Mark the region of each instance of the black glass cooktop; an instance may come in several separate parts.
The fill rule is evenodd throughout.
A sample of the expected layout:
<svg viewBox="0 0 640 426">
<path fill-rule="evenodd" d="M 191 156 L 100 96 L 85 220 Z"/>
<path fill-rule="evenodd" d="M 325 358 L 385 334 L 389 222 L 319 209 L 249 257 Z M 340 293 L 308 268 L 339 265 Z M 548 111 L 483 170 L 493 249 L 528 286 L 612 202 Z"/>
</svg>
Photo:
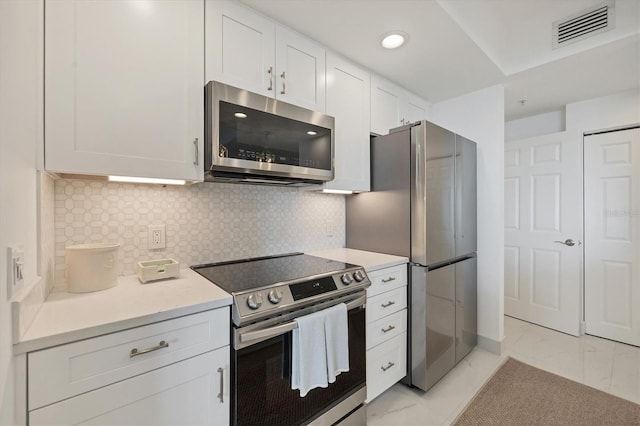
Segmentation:
<svg viewBox="0 0 640 426">
<path fill-rule="evenodd" d="M 235 293 L 284 282 L 301 279 L 316 275 L 334 273 L 357 266 L 351 264 L 298 253 L 283 255 L 201 265 L 192 266 L 193 270 L 214 283 L 229 293 Z"/>
</svg>

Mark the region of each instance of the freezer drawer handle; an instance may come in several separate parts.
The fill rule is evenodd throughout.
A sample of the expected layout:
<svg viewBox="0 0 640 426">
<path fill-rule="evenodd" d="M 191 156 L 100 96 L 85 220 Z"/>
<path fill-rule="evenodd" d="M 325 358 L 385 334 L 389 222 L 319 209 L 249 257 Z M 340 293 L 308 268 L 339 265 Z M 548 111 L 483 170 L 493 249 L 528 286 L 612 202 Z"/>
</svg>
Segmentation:
<svg viewBox="0 0 640 426">
<path fill-rule="evenodd" d="M 388 362 L 387 366 L 385 367 L 386 366 L 381 366 L 382 371 L 385 372 L 396 364 L 392 363 L 394 362 Z"/>
<path fill-rule="evenodd" d="M 384 283 L 386 283 L 390 282 L 395 281 L 396 278 L 394 277 L 390 277 L 386 279 L 382 279 L 383 284 Z"/>
<path fill-rule="evenodd" d="M 160 349 L 169 347 L 169 343 L 164 340 L 161 340 L 157 346 L 156 346 L 141 350 L 139 350 L 135 348 L 130 351 L 130 358 L 131 358 L 148 353 L 155 351 Z"/>
<path fill-rule="evenodd" d="M 386 308 L 395 304 L 397 302 L 393 301 L 389 301 L 389 302 L 381 304 L 382 309 L 383 308 Z"/>
<path fill-rule="evenodd" d="M 396 327 L 392 325 L 389 325 L 387 329 L 383 328 L 380 330 L 384 333 L 386 333 L 395 329 Z"/>
</svg>

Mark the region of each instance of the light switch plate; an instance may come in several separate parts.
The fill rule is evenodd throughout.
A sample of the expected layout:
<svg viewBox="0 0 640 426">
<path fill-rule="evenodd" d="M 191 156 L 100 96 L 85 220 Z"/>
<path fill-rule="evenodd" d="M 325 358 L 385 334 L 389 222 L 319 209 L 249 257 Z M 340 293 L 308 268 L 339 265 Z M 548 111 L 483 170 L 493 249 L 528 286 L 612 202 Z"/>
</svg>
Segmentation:
<svg viewBox="0 0 640 426">
<path fill-rule="evenodd" d="M 24 283 L 24 249 L 21 247 L 8 247 L 7 260 L 7 299 L 11 300 L 16 293 L 21 289 Z"/>
</svg>

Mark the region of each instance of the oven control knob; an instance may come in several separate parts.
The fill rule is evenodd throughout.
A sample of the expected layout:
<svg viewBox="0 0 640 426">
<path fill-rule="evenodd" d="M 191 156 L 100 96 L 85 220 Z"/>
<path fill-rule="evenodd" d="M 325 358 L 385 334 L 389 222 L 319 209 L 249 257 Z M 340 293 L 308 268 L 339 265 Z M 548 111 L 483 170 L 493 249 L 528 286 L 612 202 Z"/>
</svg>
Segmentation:
<svg viewBox="0 0 640 426">
<path fill-rule="evenodd" d="M 254 293 L 256 294 L 251 294 L 247 299 L 247 305 L 250 309 L 254 310 L 258 309 L 262 305 L 263 299 L 262 295 L 258 293 Z"/>
<path fill-rule="evenodd" d="M 341 276 L 341 280 L 343 284 L 348 285 L 352 283 L 354 281 L 349 273 L 345 273 Z"/>
<path fill-rule="evenodd" d="M 282 299 L 282 291 L 280 290 L 270 290 L 268 294 L 268 300 L 273 304 L 278 304 Z"/>
<path fill-rule="evenodd" d="M 358 282 L 362 282 L 365 278 L 365 276 L 362 271 L 358 270 L 355 273 L 354 271 L 353 278 Z"/>
</svg>

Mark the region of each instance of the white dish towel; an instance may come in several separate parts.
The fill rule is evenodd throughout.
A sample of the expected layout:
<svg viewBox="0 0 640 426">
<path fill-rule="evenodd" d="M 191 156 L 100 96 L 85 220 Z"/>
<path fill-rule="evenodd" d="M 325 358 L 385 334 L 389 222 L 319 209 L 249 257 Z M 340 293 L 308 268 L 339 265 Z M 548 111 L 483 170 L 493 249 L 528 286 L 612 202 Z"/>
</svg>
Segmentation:
<svg viewBox="0 0 640 426">
<path fill-rule="evenodd" d="M 335 382 L 336 376 L 343 372 L 349 372 L 349 353 L 348 330 L 348 319 L 347 308 L 345 304 L 341 303 L 323 311 L 325 314 L 325 332 L 327 360 L 327 374 L 329 383 Z"/>
<path fill-rule="evenodd" d="M 292 370 L 291 375 L 292 389 L 300 389 L 300 397 L 304 397 L 312 389 L 319 387 L 328 387 L 327 370 L 326 344 L 324 328 L 324 320 L 325 316 L 323 311 L 319 311 L 311 314 L 296 318 L 297 328 L 293 330 L 292 349 Z"/>
<path fill-rule="evenodd" d="M 292 389 L 299 389 L 301 398 L 306 396 L 309 391 L 317 387 L 325 388 L 336 380 L 336 376 L 343 372 L 349 371 L 348 332 L 348 321 L 347 308 L 345 304 L 340 304 L 316 313 L 296 318 L 297 328 L 293 330 L 292 351 Z"/>
</svg>

